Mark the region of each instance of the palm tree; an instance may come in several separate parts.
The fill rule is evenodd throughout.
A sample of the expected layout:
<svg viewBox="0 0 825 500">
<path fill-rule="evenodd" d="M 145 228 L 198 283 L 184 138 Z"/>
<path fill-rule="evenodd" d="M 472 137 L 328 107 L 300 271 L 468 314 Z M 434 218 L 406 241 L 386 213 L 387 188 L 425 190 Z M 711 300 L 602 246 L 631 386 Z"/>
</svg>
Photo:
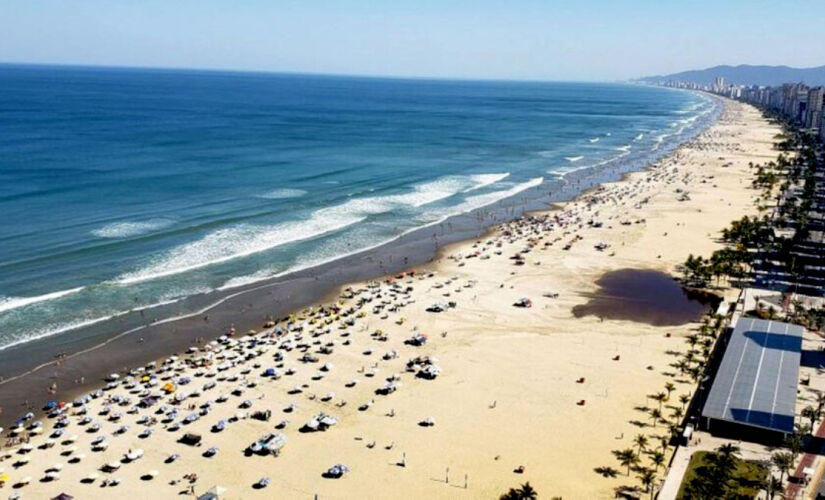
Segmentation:
<svg viewBox="0 0 825 500">
<path fill-rule="evenodd" d="M 634 438 L 634 442 L 638 447 L 638 451 L 636 453 L 641 454 L 644 449 L 646 449 L 648 442 L 648 438 L 643 434 L 639 434 Z"/>
<path fill-rule="evenodd" d="M 814 425 L 821 415 L 817 413 L 817 409 L 810 405 L 807 405 L 802 411 L 802 415 L 807 416 L 810 420 L 810 428 L 813 429 Z"/>
<path fill-rule="evenodd" d="M 660 467 L 664 465 L 665 459 L 665 454 L 661 451 L 655 450 L 650 454 L 650 458 L 656 470 L 658 471 Z"/>
<path fill-rule="evenodd" d="M 682 405 L 683 410 L 684 409 L 686 405 L 690 400 L 691 399 L 690 395 L 686 394 L 683 394 L 679 396 L 679 400 Z"/>
<path fill-rule="evenodd" d="M 656 478 L 656 474 L 654 470 L 645 467 L 638 469 L 638 478 L 645 487 L 645 492 L 650 492 L 652 485 Z"/>
<path fill-rule="evenodd" d="M 672 416 L 676 423 L 680 422 L 683 416 L 684 416 L 684 412 L 682 408 L 676 407 L 678 408 L 674 408 L 672 412 Z"/>
<path fill-rule="evenodd" d="M 611 478 L 618 476 L 618 471 L 612 467 L 606 466 L 601 466 L 603 467 L 598 467 L 593 470 L 604 477 Z"/>
<path fill-rule="evenodd" d="M 768 473 L 762 481 L 759 487 L 766 492 L 768 500 L 772 500 L 777 492 L 781 492 L 782 488 L 781 484 L 775 477 L 772 473 Z"/>
<path fill-rule="evenodd" d="M 772 455 L 771 460 L 772 464 L 780 471 L 780 476 L 779 483 L 781 488 L 784 478 L 785 474 L 793 467 L 794 459 L 794 455 L 790 452 L 777 452 Z"/>
<path fill-rule="evenodd" d="M 655 428 L 658 421 L 662 419 L 662 414 L 660 410 L 655 408 L 650 411 L 650 416 L 653 421 L 653 427 Z"/>
<path fill-rule="evenodd" d="M 785 444 L 791 451 L 791 453 L 794 458 L 798 455 L 802 448 L 802 438 L 799 432 L 795 432 L 785 437 Z"/>
<path fill-rule="evenodd" d="M 511 488 L 507 493 L 500 496 L 500 500 L 536 500 L 538 497 L 536 490 L 532 487 L 528 481 L 519 488 Z"/>
<path fill-rule="evenodd" d="M 667 399 L 667 394 L 663 392 L 660 392 L 650 397 L 659 403 L 659 410 L 661 411 L 662 406 L 663 402 Z"/>
<path fill-rule="evenodd" d="M 627 475 L 629 476 L 630 471 L 631 467 L 639 463 L 639 458 L 635 451 L 631 448 L 623 450 L 614 450 L 613 452 L 614 456 L 618 459 L 621 465 L 627 467 Z"/>
<path fill-rule="evenodd" d="M 676 386 L 671 382 L 667 382 L 665 385 L 665 389 L 667 392 L 667 399 L 669 400 L 671 394 L 676 388 Z"/>
<path fill-rule="evenodd" d="M 702 373 L 702 369 L 700 367 L 696 366 L 692 366 L 688 371 L 691 377 L 694 381 L 698 381 Z"/>
<path fill-rule="evenodd" d="M 740 447 L 736 445 L 731 443 L 727 443 L 717 448 L 717 452 L 727 458 L 736 457 L 741 451 Z"/>
</svg>

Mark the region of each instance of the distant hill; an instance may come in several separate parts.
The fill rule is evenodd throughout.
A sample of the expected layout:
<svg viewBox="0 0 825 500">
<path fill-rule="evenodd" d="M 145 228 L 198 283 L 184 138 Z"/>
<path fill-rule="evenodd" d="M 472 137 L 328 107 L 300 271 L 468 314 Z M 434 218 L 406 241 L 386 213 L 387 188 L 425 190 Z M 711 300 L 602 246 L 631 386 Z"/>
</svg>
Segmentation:
<svg viewBox="0 0 825 500">
<path fill-rule="evenodd" d="M 711 85 L 716 77 L 723 77 L 726 84 L 772 86 L 786 83 L 803 82 L 809 85 L 825 85 L 825 66 L 809 68 L 794 68 L 786 66 L 742 65 L 734 66 L 724 65 L 701 70 L 694 70 L 665 75 L 643 77 L 636 81 L 652 83 L 670 80 L 689 82 Z"/>
</svg>

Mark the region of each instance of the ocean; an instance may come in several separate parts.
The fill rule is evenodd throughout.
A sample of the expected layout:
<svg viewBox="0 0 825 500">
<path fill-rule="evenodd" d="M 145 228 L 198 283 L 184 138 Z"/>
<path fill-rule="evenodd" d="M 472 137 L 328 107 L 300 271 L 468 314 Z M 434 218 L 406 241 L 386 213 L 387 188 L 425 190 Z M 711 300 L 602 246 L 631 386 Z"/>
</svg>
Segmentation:
<svg viewBox="0 0 825 500">
<path fill-rule="evenodd" d="M 407 232 L 486 206 L 546 196 L 578 176 L 639 169 L 700 132 L 719 112 L 717 102 L 698 93 L 627 84 L 452 81 L 196 71 L 0 65 L 0 350 L 45 337 L 62 335 L 138 310 L 152 314 L 154 308 L 280 276 L 390 241 Z"/>
</svg>

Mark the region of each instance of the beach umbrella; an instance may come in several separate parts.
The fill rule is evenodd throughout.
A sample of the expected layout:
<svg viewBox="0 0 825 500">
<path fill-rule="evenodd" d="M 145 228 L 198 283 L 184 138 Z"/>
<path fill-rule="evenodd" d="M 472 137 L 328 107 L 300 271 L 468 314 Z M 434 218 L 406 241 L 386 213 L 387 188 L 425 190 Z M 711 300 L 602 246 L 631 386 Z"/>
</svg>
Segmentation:
<svg viewBox="0 0 825 500">
<path fill-rule="evenodd" d="M 0 472 L 0 483 L 5 483 L 9 481 L 9 477 L 8 474 Z"/>
<path fill-rule="evenodd" d="M 95 472 L 91 473 L 84 479 L 90 482 L 94 482 L 95 480 L 99 478 L 99 474 Z"/>
<path fill-rule="evenodd" d="M 30 458 L 27 456 L 23 456 L 17 460 L 17 463 L 22 464 L 26 464 L 29 462 Z"/>
<path fill-rule="evenodd" d="M 70 495 L 65 493 L 62 493 L 57 496 L 52 498 L 51 500 L 72 500 L 75 498 L 74 497 Z"/>
</svg>

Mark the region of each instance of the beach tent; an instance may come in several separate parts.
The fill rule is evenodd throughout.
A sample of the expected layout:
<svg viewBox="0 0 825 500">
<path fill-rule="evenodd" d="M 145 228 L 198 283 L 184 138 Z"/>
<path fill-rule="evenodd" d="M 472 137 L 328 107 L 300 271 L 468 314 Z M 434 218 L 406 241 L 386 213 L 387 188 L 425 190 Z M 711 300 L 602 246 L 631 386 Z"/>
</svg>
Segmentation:
<svg viewBox="0 0 825 500">
<path fill-rule="evenodd" d="M 180 440 L 181 444 L 186 444 L 192 446 L 196 445 L 201 442 L 202 437 L 198 434 L 192 433 L 186 433 Z"/>
<path fill-rule="evenodd" d="M 219 500 L 221 497 L 227 490 L 226 488 L 218 486 L 214 486 L 214 487 L 210 489 L 205 493 L 197 497 L 197 500 Z"/>
</svg>

